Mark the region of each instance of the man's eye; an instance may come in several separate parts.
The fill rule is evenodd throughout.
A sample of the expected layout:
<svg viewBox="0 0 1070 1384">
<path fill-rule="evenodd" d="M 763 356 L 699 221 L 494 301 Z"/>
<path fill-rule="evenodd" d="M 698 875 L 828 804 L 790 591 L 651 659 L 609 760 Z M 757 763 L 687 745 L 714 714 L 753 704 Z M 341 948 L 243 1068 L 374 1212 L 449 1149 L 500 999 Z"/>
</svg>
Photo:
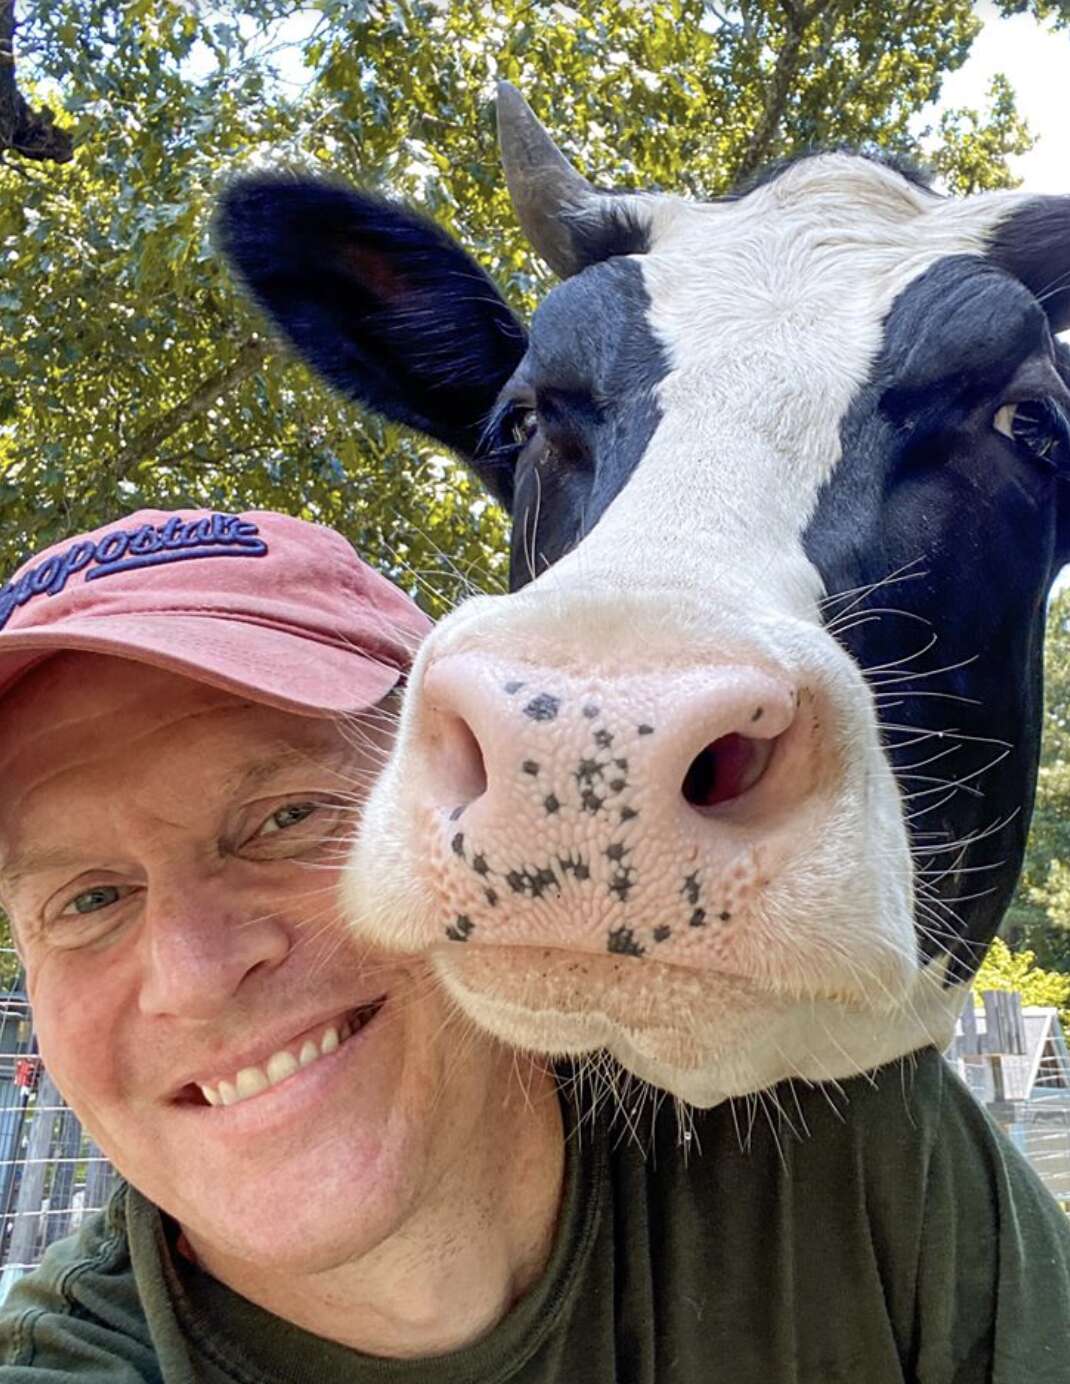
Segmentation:
<svg viewBox="0 0 1070 1384">
<path fill-rule="evenodd" d="M 122 895 L 118 887 L 109 885 L 107 886 L 98 886 L 82 892 L 71 899 L 64 909 L 64 913 L 90 914 L 118 902 Z"/>
<path fill-rule="evenodd" d="M 1055 403 L 1047 398 L 1004 404 L 995 414 L 993 420 L 994 429 L 1041 460 L 1052 462 L 1067 441 L 1068 431 L 1067 421 Z"/>
<path fill-rule="evenodd" d="M 262 836 L 283 831 L 296 825 L 305 820 L 317 810 L 319 804 L 314 801 L 288 804 L 272 813 L 262 826 L 258 834 Z"/>
</svg>

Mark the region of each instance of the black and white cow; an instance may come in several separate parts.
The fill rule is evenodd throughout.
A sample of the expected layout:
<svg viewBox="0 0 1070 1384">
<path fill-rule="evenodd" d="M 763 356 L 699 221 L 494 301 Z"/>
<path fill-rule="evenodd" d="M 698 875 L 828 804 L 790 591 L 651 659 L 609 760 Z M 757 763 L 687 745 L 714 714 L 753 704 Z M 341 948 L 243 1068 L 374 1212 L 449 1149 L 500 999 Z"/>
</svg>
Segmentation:
<svg viewBox="0 0 1070 1384">
<path fill-rule="evenodd" d="M 475 262 L 414 212 L 334 184 L 263 176 L 234 185 L 221 208 L 222 244 L 254 295 L 301 354 L 341 390 L 457 450 L 513 515 L 512 595 L 469 600 L 435 630 L 414 670 L 396 751 L 368 805 L 347 888 L 355 928 L 377 945 L 430 955 L 441 981 L 473 1020 L 510 1043 L 556 1055 L 608 1049 L 631 1071 L 700 1106 L 792 1077 L 839 1078 L 949 1037 L 968 982 L 1016 884 L 1029 821 L 1041 728 L 1041 656 L 1046 592 L 1070 550 L 1070 362 L 1053 334 L 1070 322 L 1070 200 L 1000 193 L 950 201 L 894 166 L 837 151 L 778 166 L 751 188 L 714 203 L 597 191 L 570 168 L 514 88 L 498 96 L 505 174 L 529 240 L 562 278 L 525 331 Z"/>
</svg>

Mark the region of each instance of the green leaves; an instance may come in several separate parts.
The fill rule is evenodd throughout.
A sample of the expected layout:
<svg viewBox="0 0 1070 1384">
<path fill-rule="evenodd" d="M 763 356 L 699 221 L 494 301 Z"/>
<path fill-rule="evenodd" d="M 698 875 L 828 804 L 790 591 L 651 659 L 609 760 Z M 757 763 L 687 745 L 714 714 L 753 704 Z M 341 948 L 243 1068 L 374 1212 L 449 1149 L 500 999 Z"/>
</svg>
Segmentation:
<svg viewBox="0 0 1070 1384">
<path fill-rule="evenodd" d="M 1036 143 L 1024 120 L 1017 114 L 1013 91 L 1005 76 L 996 74 L 988 89 L 988 109 L 983 113 L 966 107 L 943 113 L 937 128 L 942 142 L 930 160 L 930 165 L 943 179 L 950 192 L 960 195 L 1014 186 L 1007 164 L 1008 157 L 1028 152 Z"/>
<path fill-rule="evenodd" d="M 1045 732 L 1035 808 L 1024 871 L 1014 900 L 1001 931 L 1014 948 L 1030 947 L 1043 965 L 1070 972 L 1070 588 L 1053 598 L 1048 614 L 1045 666 Z"/>
</svg>

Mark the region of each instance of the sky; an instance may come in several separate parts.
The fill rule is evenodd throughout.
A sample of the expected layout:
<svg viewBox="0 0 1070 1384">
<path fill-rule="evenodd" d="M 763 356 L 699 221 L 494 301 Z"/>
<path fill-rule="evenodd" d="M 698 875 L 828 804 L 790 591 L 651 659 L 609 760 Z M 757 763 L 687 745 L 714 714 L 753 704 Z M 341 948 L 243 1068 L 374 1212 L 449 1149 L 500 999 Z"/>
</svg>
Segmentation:
<svg viewBox="0 0 1070 1384">
<path fill-rule="evenodd" d="M 1070 126 L 1063 101 L 1070 78 L 1070 31 L 1055 32 L 1028 15 L 1000 19 L 994 5 L 984 0 L 975 9 L 985 23 L 963 68 L 946 78 L 936 112 L 948 107 L 985 107 L 987 86 L 994 73 L 1004 72 L 1015 90 L 1018 110 L 1026 119 L 1038 142 L 1030 153 L 1010 160 L 1026 191 L 1041 193 L 1070 193 Z"/>
</svg>

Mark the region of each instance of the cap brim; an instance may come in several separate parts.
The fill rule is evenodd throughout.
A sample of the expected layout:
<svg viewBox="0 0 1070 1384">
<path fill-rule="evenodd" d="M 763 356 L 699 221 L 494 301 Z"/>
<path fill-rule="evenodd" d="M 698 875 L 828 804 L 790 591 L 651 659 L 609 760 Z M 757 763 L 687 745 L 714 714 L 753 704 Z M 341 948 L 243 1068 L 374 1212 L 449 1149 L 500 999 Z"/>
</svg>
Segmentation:
<svg viewBox="0 0 1070 1384">
<path fill-rule="evenodd" d="M 349 649 L 246 620 L 180 614 L 160 613 L 139 615 L 98 615 L 86 620 L 68 619 L 55 627 L 23 632 L 0 633 L 0 695 L 30 668 L 52 654 L 69 650 L 110 655 L 157 667 L 296 714 L 325 717 L 357 713 L 375 705 L 395 687 L 403 675 L 399 669 L 357 649 Z"/>
</svg>

